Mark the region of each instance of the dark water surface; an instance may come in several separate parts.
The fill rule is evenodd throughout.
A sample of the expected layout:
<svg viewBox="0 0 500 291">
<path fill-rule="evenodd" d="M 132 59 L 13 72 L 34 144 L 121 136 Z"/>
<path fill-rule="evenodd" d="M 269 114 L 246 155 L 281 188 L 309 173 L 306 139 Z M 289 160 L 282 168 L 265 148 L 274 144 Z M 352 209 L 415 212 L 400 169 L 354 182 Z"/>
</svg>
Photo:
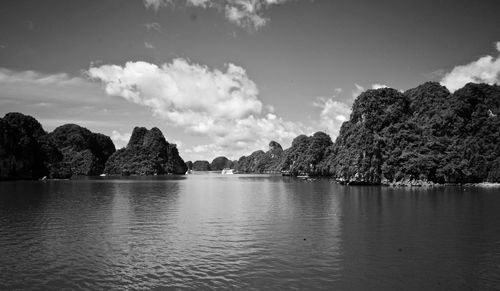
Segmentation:
<svg viewBox="0 0 500 291">
<path fill-rule="evenodd" d="M 444 187 L 429 189 L 399 189 L 380 187 L 353 187 L 337 185 L 326 180 L 307 182 L 285 177 L 240 175 L 226 176 L 212 174 L 181 177 L 101 178 L 64 181 L 0 182 L 0 289 L 240 289 L 275 289 L 384 290 L 491 290 L 500 289 L 500 188 Z"/>
</svg>

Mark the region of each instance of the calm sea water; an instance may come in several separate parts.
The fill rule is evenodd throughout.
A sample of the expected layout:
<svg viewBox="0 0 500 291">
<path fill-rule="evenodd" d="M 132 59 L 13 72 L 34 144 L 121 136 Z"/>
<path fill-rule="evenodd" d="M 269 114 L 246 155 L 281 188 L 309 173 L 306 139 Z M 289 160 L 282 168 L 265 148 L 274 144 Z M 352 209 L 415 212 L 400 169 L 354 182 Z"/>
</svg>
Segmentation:
<svg viewBox="0 0 500 291">
<path fill-rule="evenodd" d="M 0 289 L 240 289 L 275 289 L 384 290 L 489 290 L 500 289 L 500 188 L 443 187 L 430 189 L 404 189 L 343 186 L 324 180 L 309 182 L 279 176 L 210 174 L 180 177 L 102 178 L 62 181 L 0 182 Z"/>
</svg>

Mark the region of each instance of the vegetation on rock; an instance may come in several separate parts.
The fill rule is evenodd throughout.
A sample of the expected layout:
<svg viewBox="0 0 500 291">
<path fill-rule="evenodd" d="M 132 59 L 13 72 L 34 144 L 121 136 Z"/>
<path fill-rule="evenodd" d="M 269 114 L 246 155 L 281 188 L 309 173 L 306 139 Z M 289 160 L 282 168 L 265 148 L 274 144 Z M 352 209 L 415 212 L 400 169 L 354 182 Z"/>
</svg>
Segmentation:
<svg viewBox="0 0 500 291">
<path fill-rule="evenodd" d="M 328 156 L 321 164 L 323 173 L 345 181 L 357 183 L 378 183 L 419 180 L 440 183 L 465 183 L 486 181 L 500 182 L 498 173 L 500 152 L 500 87 L 496 85 L 476 84 L 471 83 L 451 94 L 445 87 L 430 82 L 402 93 L 388 88 L 365 91 L 355 101 L 350 120 L 344 123 L 335 144 L 329 150 Z"/>
<path fill-rule="evenodd" d="M 68 178 L 71 174 L 68 167 L 63 162 L 63 156 L 35 118 L 19 113 L 9 113 L 0 119 L 0 180 L 21 179 L 38 179 L 43 177 L 54 178 Z"/>
<path fill-rule="evenodd" d="M 149 130 L 143 127 L 135 127 L 133 131 L 127 147 L 117 151 L 106 161 L 104 173 L 114 175 L 138 175 L 171 174 L 184 174 L 187 170 L 187 166 L 179 155 L 176 145 L 168 143 L 159 129 L 155 127 Z"/>
<path fill-rule="evenodd" d="M 93 133 L 89 130 L 75 124 L 67 124 L 57 128 L 48 135 L 62 153 L 64 157 L 63 161 L 70 166 L 73 175 L 97 175 L 103 172 L 105 163 L 110 156 L 115 152 L 115 146 L 109 137 L 98 133 Z"/>
<path fill-rule="evenodd" d="M 241 157 L 235 167 L 238 171 L 259 173 L 278 171 L 285 171 L 293 175 L 304 174 L 330 176 L 342 181 L 361 184 L 400 183 L 451 183 L 500 182 L 500 89 L 498 85 L 475 84 L 471 83 L 452 94 L 444 87 L 434 82 L 429 82 L 403 93 L 389 88 L 365 91 L 354 102 L 350 119 L 343 124 L 335 143 L 324 132 L 318 132 L 310 137 L 301 134 L 293 140 L 291 147 L 279 153 L 279 149 L 274 155 L 259 150 L 246 157 Z M 272 157 L 279 156 L 278 161 Z"/>
<path fill-rule="evenodd" d="M 221 156 L 215 158 L 210 165 L 210 170 L 215 171 L 219 171 L 226 168 L 233 168 L 233 162 L 227 158 L 223 156 Z"/>
<path fill-rule="evenodd" d="M 209 162 L 204 160 L 202 161 L 198 160 L 193 163 L 192 170 L 195 171 L 210 171 L 210 164 Z"/>
</svg>

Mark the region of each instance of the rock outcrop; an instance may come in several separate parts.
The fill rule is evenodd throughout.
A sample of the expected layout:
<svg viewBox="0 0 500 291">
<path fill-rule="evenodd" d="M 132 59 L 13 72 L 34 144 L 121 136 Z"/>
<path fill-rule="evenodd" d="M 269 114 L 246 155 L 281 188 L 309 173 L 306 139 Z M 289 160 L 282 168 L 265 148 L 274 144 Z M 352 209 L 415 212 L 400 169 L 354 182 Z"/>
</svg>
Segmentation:
<svg viewBox="0 0 500 291">
<path fill-rule="evenodd" d="M 0 119 L 0 180 L 23 179 L 38 179 L 43 177 L 54 178 L 68 178 L 71 174 L 69 167 L 63 163 L 63 156 L 49 137 L 40 124 L 35 118 L 19 113 L 9 113 Z"/>
<path fill-rule="evenodd" d="M 233 168 L 233 162 L 227 158 L 223 156 L 219 157 L 216 157 L 212 162 L 210 165 L 210 170 L 215 171 L 219 171 L 226 168 Z"/>
<path fill-rule="evenodd" d="M 265 151 L 259 150 L 254 152 L 248 156 L 244 156 L 240 157 L 234 167 L 235 170 L 240 173 L 262 173 L 262 172 L 258 167 L 259 164 L 261 160 L 265 155 Z"/>
<path fill-rule="evenodd" d="M 285 150 L 279 166 L 281 170 L 289 173 L 292 175 L 296 175 L 306 173 L 312 175 L 322 175 L 323 171 L 319 165 L 328 152 L 328 148 L 332 145 L 332 141 L 329 135 L 323 132 L 317 132 L 310 136 L 300 135 L 293 140 L 291 147 Z"/>
<path fill-rule="evenodd" d="M 138 175 L 185 174 L 187 167 L 183 160 L 179 155 L 176 145 L 168 143 L 160 130 L 155 127 L 149 130 L 143 127 L 135 127 L 133 131 L 127 147 L 117 151 L 106 161 L 104 172 L 111 175 Z"/>
<path fill-rule="evenodd" d="M 201 160 L 198 160 L 193 163 L 192 171 L 210 171 L 210 164 L 208 161 L 204 160 L 200 161 Z"/>
<path fill-rule="evenodd" d="M 104 167 L 107 160 L 115 151 L 115 146 L 109 137 L 98 133 L 94 133 L 87 129 L 75 124 L 67 124 L 57 128 L 49 134 L 50 139 L 53 141 L 64 156 L 63 162 L 69 165 L 73 175 L 98 175 L 103 173 Z"/>
<path fill-rule="evenodd" d="M 471 83 L 451 94 L 448 90 L 437 83 L 426 83 L 403 93 L 389 88 L 365 91 L 356 99 L 350 119 L 343 124 L 335 145 L 330 148 L 328 156 L 320 165 L 324 173 L 346 182 L 363 184 L 396 183 L 402 181 L 420 181 L 438 183 L 471 183 L 487 181 L 500 183 L 500 117 L 500 86 Z"/>
<path fill-rule="evenodd" d="M 251 155 L 242 157 L 236 162 L 234 167 L 238 172 L 249 173 L 276 173 L 281 171 L 280 165 L 282 161 L 283 150 L 280 144 L 274 141 L 270 141 L 267 153 L 261 150 L 253 152 Z"/>
<path fill-rule="evenodd" d="M 404 92 L 388 88 L 364 91 L 354 102 L 350 119 L 344 123 L 334 144 L 326 133 L 318 132 L 311 137 L 300 135 L 294 139 L 291 147 L 283 151 L 271 142 L 269 152 L 257 151 L 248 156 L 241 157 L 235 166 L 238 171 L 256 173 L 283 171 L 293 175 L 303 173 L 333 177 L 339 181 L 354 184 L 425 185 L 453 183 L 500 182 L 500 86 L 471 83 L 452 93 L 438 83 L 430 82 Z M 272 161 L 273 156 L 280 158 Z"/>
</svg>

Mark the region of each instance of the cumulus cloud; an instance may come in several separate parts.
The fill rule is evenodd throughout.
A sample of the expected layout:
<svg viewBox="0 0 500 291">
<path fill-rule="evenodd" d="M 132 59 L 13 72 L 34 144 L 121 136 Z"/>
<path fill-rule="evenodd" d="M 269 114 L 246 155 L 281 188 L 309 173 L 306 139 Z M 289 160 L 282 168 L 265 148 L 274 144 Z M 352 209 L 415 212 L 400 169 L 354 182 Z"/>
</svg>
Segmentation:
<svg viewBox="0 0 500 291">
<path fill-rule="evenodd" d="M 480 58 L 477 60 L 465 65 L 455 67 L 447 74 L 444 77 L 441 81 L 442 85 L 447 87 L 452 92 L 453 92 L 470 82 L 477 83 L 481 83 L 496 84 L 500 83 L 500 41 L 495 44 L 498 54 L 496 57 L 488 55 Z"/>
<path fill-rule="evenodd" d="M 332 135 L 332 139 L 338 136 L 340 128 L 343 122 L 348 121 L 352 110 L 352 104 L 357 97 L 366 90 L 364 87 L 358 84 L 354 84 L 354 88 L 351 92 L 351 98 L 344 101 L 340 101 L 339 95 L 344 91 L 340 88 L 336 88 L 332 97 L 317 97 L 313 104 L 316 107 L 321 109 L 319 119 L 320 130 L 322 130 Z M 382 84 L 372 84 L 371 88 L 374 89 L 387 88 L 387 86 Z"/>
<path fill-rule="evenodd" d="M 313 104 L 315 106 L 321 108 L 320 117 L 320 126 L 323 126 L 322 130 L 332 135 L 332 139 L 338 136 L 340 128 L 343 122 L 347 121 L 351 112 L 351 106 L 346 103 L 340 101 L 334 100 L 337 99 L 335 96 L 328 98 L 322 97 L 318 97 Z"/>
<path fill-rule="evenodd" d="M 264 146 L 272 139 L 281 140 L 291 139 L 301 132 L 301 126 L 295 123 L 286 121 L 272 113 L 272 107 L 264 106 L 257 96 L 259 92 L 256 85 L 249 77 L 243 68 L 233 64 L 228 64 L 224 70 L 213 69 L 181 59 L 175 59 L 171 62 L 159 66 L 145 62 L 128 62 L 124 66 L 112 65 L 106 65 L 90 68 L 86 74 L 92 79 L 102 82 L 108 95 L 119 96 L 131 102 L 149 108 L 155 116 L 164 120 L 169 124 L 183 128 L 188 133 L 209 137 L 216 147 L 226 150 L 226 154 L 238 152 L 242 150 L 247 151 Z"/>
<path fill-rule="evenodd" d="M 129 133 L 120 133 L 119 131 L 115 130 L 113 130 L 111 136 L 111 138 L 117 148 L 121 148 L 126 146 L 131 136 L 131 134 Z"/>
<path fill-rule="evenodd" d="M 204 0 L 184 0 L 185 5 L 204 8 L 212 8 L 222 12 L 229 21 L 236 24 L 241 27 L 251 30 L 258 30 L 268 23 L 269 19 L 263 16 L 263 12 L 273 5 L 283 4 L 284 3 L 293 0 L 220 0 L 216 1 Z M 173 7 L 175 3 L 173 0 L 144 0 L 144 3 L 147 8 L 157 10 L 162 7 Z"/>
</svg>

